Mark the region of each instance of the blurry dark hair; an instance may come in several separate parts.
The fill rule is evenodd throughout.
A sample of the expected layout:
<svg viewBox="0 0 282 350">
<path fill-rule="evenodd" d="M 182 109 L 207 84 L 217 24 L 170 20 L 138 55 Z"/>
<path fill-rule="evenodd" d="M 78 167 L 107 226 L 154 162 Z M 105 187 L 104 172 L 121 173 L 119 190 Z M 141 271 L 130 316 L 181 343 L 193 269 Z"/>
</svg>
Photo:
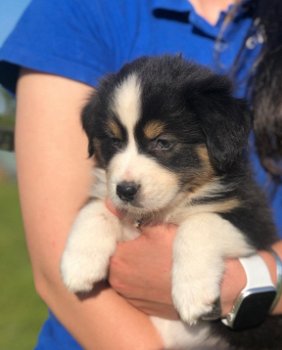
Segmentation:
<svg viewBox="0 0 282 350">
<path fill-rule="evenodd" d="M 253 116 L 253 125 L 256 149 L 262 166 L 276 184 L 282 183 L 282 0 L 254 0 L 250 1 L 236 0 L 233 7 L 226 18 L 224 22 L 217 40 L 217 45 L 222 40 L 224 32 L 230 23 L 235 17 L 238 10 L 243 5 L 253 18 L 253 24 L 243 41 L 241 48 L 234 62 L 229 74 L 233 81 L 236 73 L 244 62 L 244 53 L 245 49 L 249 44 L 250 39 L 254 38 L 258 42 L 263 42 L 262 49 L 260 54 L 251 71 L 248 80 L 248 90 Z M 215 51 L 215 59 L 220 65 L 220 53 Z"/>
<path fill-rule="evenodd" d="M 262 165 L 276 183 L 282 183 L 282 0 L 256 0 L 253 13 L 254 17 L 254 21 L 258 21 L 263 31 L 265 38 L 262 51 L 257 63 L 256 71 L 251 81 L 251 98 L 253 111 L 255 140 L 258 154 Z"/>
</svg>

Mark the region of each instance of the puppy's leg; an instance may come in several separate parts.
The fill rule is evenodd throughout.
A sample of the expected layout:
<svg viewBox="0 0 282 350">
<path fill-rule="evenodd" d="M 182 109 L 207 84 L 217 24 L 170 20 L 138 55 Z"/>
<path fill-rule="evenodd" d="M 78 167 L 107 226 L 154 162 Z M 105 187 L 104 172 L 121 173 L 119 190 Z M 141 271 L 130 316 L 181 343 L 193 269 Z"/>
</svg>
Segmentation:
<svg viewBox="0 0 282 350">
<path fill-rule="evenodd" d="M 110 213 L 101 200 L 91 200 L 88 204 L 83 207 L 76 219 L 71 231 L 62 257 L 61 266 L 61 272 L 64 283 L 71 292 L 85 292 L 90 291 L 93 287 L 94 283 L 104 279 L 107 275 L 109 260 L 115 249 L 117 241 L 121 238 L 121 227 L 119 221 L 114 215 Z"/>
<path fill-rule="evenodd" d="M 251 254 L 253 250 L 247 243 L 240 231 L 229 222 L 223 219 L 218 214 L 207 213 L 194 215 L 181 224 L 177 233 L 174 245 L 173 261 L 172 292 L 173 300 L 182 320 L 191 324 L 195 323 L 201 316 L 210 312 L 214 303 L 219 296 L 220 292 L 220 284 L 224 269 L 224 258 L 231 257 L 245 256 Z"/>
</svg>

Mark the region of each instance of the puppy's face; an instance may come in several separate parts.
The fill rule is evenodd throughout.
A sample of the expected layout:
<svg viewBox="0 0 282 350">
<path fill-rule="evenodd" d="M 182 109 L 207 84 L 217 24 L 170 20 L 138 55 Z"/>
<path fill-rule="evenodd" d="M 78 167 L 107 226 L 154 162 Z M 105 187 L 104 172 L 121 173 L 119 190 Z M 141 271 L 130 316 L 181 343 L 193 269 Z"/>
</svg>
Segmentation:
<svg viewBox="0 0 282 350">
<path fill-rule="evenodd" d="M 119 73 L 105 79 L 84 110 L 83 117 L 83 124 L 89 138 L 89 149 L 91 156 L 94 151 L 98 161 L 106 170 L 109 197 L 118 208 L 139 212 L 156 211 L 169 206 L 180 198 L 191 195 L 214 181 L 219 172 L 223 172 L 227 169 L 221 169 L 230 163 L 230 153 L 227 157 L 223 144 L 218 141 L 218 134 L 222 126 L 218 119 L 223 112 L 222 100 L 227 99 L 226 108 L 233 100 L 227 92 L 229 86 L 222 90 L 222 82 L 219 83 L 220 90 L 216 84 L 218 79 L 210 73 L 187 63 L 177 57 L 167 57 L 163 59 L 141 59 L 126 67 Z M 209 137 L 209 128 L 213 129 L 214 135 Z M 217 166 L 218 160 L 220 156 L 221 165 Z M 212 85 L 209 89 L 204 83 Z M 214 93 L 207 92 L 210 88 Z M 219 98 L 213 101 L 218 94 Z M 228 137 L 232 137 L 232 131 Z"/>
</svg>

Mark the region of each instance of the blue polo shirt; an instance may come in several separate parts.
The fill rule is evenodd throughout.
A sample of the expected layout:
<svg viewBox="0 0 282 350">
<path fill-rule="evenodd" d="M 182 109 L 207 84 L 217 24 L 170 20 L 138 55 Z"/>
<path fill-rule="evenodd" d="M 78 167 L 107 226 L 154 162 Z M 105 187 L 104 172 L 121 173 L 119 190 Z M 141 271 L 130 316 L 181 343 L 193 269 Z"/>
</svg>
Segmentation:
<svg viewBox="0 0 282 350">
<path fill-rule="evenodd" d="M 229 26 L 224 33 L 224 40 L 215 45 L 215 40 L 218 36 L 225 17 L 225 13 L 221 14 L 219 19 L 215 26 L 210 25 L 195 13 L 191 4 L 186 0 L 83 0 L 77 1 L 57 0 L 33 0 L 23 16 L 16 28 L 1 50 L 0 59 L 22 66 L 75 79 L 95 87 L 99 78 L 104 74 L 117 71 L 124 63 L 143 55 L 155 55 L 167 53 L 181 53 L 188 58 L 223 73 L 229 73 L 243 42 L 247 32 L 251 30 L 252 21 L 248 15 L 249 10 L 248 1 L 241 11 L 236 16 L 234 25 Z M 255 45 L 251 49 L 247 49 L 244 61 L 243 71 L 237 71 L 237 82 L 250 70 L 259 49 L 259 45 Z M 15 81 L 8 76 L 4 83 L 13 89 Z"/>
<path fill-rule="evenodd" d="M 222 33 L 227 11 L 221 13 L 216 24 L 212 26 L 197 14 L 188 0 L 40 0 L 33 0 L 0 51 L 0 83 L 14 91 L 19 67 L 24 67 L 73 79 L 95 87 L 104 74 L 115 72 L 125 63 L 143 55 L 175 54 L 180 53 L 186 58 L 204 65 L 219 73 L 228 74 L 234 81 L 234 93 L 238 96 L 246 96 L 247 82 L 261 48 L 261 36 L 251 21 L 252 1 L 245 0 L 233 20 Z M 42 329 L 36 349 L 69 350 L 82 349 L 51 313 Z M 275 220 L 279 231 L 282 237 L 282 188 L 278 188 L 274 197 L 273 187 L 259 163 L 251 140 L 251 158 L 257 180 L 265 190 L 272 206 Z M 236 59 L 241 48 L 243 48 L 239 61 Z"/>
</svg>

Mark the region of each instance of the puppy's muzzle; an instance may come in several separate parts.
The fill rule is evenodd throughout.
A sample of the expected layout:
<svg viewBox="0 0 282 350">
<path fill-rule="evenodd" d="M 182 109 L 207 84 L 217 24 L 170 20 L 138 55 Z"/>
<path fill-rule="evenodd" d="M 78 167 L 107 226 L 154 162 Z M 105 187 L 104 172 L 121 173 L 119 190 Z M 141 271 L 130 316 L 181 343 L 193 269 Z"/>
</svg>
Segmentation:
<svg viewBox="0 0 282 350">
<path fill-rule="evenodd" d="M 119 198 L 123 201 L 127 202 L 131 202 L 135 199 L 140 187 L 140 185 L 139 185 L 134 182 L 122 181 L 124 182 L 119 183 L 116 188 L 116 192 Z"/>
</svg>

